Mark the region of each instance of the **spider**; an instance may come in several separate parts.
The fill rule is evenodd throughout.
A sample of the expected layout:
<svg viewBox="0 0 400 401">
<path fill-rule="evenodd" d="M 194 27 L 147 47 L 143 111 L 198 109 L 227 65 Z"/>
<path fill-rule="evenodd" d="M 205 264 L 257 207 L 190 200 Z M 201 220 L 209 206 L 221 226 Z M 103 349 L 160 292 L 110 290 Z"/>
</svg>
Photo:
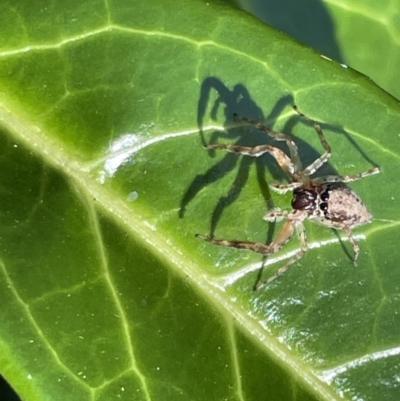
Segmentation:
<svg viewBox="0 0 400 401">
<path fill-rule="evenodd" d="M 207 149 L 223 149 L 230 152 L 256 157 L 267 153 L 271 154 L 291 181 L 286 184 L 274 183 L 270 184 L 271 188 L 279 193 L 293 191 L 292 205 L 292 211 L 283 211 L 279 209 L 273 209 L 264 216 L 264 220 L 271 222 L 286 220 L 274 241 L 268 244 L 247 241 L 218 239 L 213 237 L 196 234 L 197 237 L 214 244 L 219 245 L 250 250 L 265 255 L 273 254 L 284 246 L 296 230 L 300 241 L 300 250 L 269 278 L 257 284 L 253 289 L 258 290 L 277 278 L 304 255 L 308 247 L 303 220 L 309 219 L 327 227 L 344 230 L 351 242 L 354 253 L 353 265 L 356 265 L 359 252 L 359 247 L 352 234 L 351 228 L 370 222 L 372 217 L 358 195 L 345 184 L 380 172 L 379 166 L 360 173 L 342 176 L 332 175 L 310 178 L 331 156 L 331 148 L 326 140 L 319 124 L 302 113 L 294 106 L 296 112 L 313 126 L 325 151 L 322 155 L 303 170 L 297 147 L 290 136 L 273 130 L 257 121 L 244 117 L 238 117 L 235 113 L 235 118 L 240 119 L 256 127 L 267 134 L 275 140 L 286 142 L 289 149 L 290 157 L 277 147 L 265 144 L 253 147 L 225 144 L 211 144 L 206 146 Z"/>
</svg>

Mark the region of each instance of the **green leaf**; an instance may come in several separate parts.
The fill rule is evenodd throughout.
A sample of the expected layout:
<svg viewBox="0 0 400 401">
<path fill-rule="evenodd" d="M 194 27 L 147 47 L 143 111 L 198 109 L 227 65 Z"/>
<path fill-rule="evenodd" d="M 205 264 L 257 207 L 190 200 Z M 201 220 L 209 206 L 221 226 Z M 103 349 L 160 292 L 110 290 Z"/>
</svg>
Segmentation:
<svg viewBox="0 0 400 401">
<path fill-rule="evenodd" d="M 0 116 L 1 127 L 0 210 L 0 370 L 24 400 L 237 400 L 398 399 L 399 328 L 398 209 L 399 190 L 396 184 L 400 150 L 400 105 L 360 75 L 324 58 L 237 10 L 198 1 L 131 1 L 47 3 L 35 8 L 27 1 L 1 3 Z M 261 220 L 269 207 L 290 208 L 290 195 L 271 194 L 267 183 L 286 179 L 271 157 L 252 158 L 203 150 L 202 141 L 253 145 L 272 142 L 262 131 L 233 123 L 233 112 L 263 121 L 274 128 L 293 135 L 305 165 L 323 153 L 315 131 L 292 110 L 294 102 L 306 114 L 320 121 L 334 154 L 322 173 L 353 174 L 380 164 L 383 173 L 351 184 L 374 215 L 374 222 L 354 231 L 361 248 L 358 268 L 351 266 L 352 249 L 345 235 L 306 221 L 310 251 L 292 268 L 261 291 L 251 291 L 263 262 L 261 256 L 247 251 L 215 246 L 195 238 L 195 233 L 264 242 L 274 237 L 279 227 Z M 271 275 L 299 246 L 295 238 L 267 261 L 262 277 Z"/>
</svg>

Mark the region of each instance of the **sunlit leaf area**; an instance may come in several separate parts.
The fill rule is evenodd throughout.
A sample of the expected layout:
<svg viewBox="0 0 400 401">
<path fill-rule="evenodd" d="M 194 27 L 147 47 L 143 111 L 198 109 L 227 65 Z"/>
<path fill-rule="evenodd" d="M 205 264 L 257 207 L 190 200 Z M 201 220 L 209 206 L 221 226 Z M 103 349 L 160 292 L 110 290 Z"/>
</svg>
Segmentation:
<svg viewBox="0 0 400 401">
<path fill-rule="evenodd" d="M 200 1 L 149 0 L 41 2 L 3 0 L 0 9 L 0 373 L 23 401 L 106 401 L 110 400 L 177 401 L 238 401 L 399 400 L 400 351 L 399 187 L 397 178 L 400 165 L 400 104 L 366 78 L 275 30 L 246 13 L 223 4 Z M 256 283 L 268 279 L 301 249 L 296 233 L 279 251 L 267 257 L 247 250 L 218 246 L 196 238 L 195 234 L 267 244 L 276 238 L 283 222 L 265 222 L 262 217 L 273 208 L 290 211 L 292 194 L 272 191 L 270 183 L 289 183 L 288 178 L 271 154 L 252 157 L 204 147 L 208 144 L 222 143 L 251 147 L 262 145 L 276 146 L 289 157 L 289 147 L 248 123 L 234 117 L 234 113 L 256 120 L 290 136 L 298 148 L 301 161 L 306 167 L 325 152 L 313 125 L 293 111 L 293 105 L 320 124 L 333 155 L 314 175 L 352 175 L 380 166 L 380 173 L 347 184 L 360 195 L 374 219 L 353 231 L 360 250 L 357 267 L 353 265 L 353 247 L 346 232 L 304 221 L 308 251 L 283 274 L 258 291 L 252 291 Z"/>
</svg>

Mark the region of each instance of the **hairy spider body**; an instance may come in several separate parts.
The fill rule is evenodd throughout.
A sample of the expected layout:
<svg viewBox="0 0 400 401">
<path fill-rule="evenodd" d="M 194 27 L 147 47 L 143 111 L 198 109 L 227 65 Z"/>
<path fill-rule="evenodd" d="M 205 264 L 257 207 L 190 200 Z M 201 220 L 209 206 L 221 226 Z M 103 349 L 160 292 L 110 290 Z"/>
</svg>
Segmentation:
<svg viewBox="0 0 400 401">
<path fill-rule="evenodd" d="M 208 149 L 223 149 L 227 151 L 255 157 L 268 153 L 272 155 L 291 181 L 287 184 L 274 183 L 270 184 L 271 188 L 282 194 L 293 190 L 292 211 L 271 210 L 264 216 L 264 220 L 271 222 L 282 220 L 286 220 L 274 241 L 269 244 L 257 243 L 248 241 L 224 240 L 198 234 L 196 236 L 214 244 L 219 245 L 251 250 L 264 255 L 268 255 L 277 252 L 290 238 L 296 229 L 300 242 L 301 248 L 288 262 L 281 267 L 271 277 L 255 286 L 258 290 L 286 271 L 289 267 L 303 256 L 307 249 L 307 243 L 303 220 L 309 219 L 328 227 L 345 230 L 354 250 L 354 263 L 355 265 L 359 254 L 359 247 L 353 237 L 351 229 L 355 227 L 371 221 L 372 217 L 358 195 L 344 183 L 357 180 L 379 172 L 379 168 L 375 167 L 361 173 L 343 176 L 333 175 L 310 178 L 331 156 L 331 149 L 323 134 L 322 130 L 319 124 L 302 113 L 294 106 L 296 112 L 313 126 L 325 151 L 319 158 L 303 169 L 296 145 L 288 135 L 274 131 L 268 127 L 256 121 L 241 116 L 242 120 L 254 125 L 277 141 L 285 141 L 289 149 L 290 157 L 279 148 L 269 145 L 261 145 L 253 147 L 225 144 L 212 144 L 207 146 Z"/>
</svg>

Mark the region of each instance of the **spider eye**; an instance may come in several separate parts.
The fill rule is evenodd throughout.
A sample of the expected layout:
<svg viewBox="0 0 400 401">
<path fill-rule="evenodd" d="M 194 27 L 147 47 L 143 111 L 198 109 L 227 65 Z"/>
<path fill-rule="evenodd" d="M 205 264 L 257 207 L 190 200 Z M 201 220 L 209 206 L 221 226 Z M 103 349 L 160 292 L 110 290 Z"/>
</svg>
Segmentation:
<svg viewBox="0 0 400 401">
<path fill-rule="evenodd" d="M 323 211 L 327 211 L 328 207 L 328 203 L 324 203 L 326 202 L 320 204 L 320 209 Z"/>
<path fill-rule="evenodd" d="M 322 201 L 326 201 L 329 200 L 329 191 L 327 190 L 320 195 L 322 196 L 320 196 Z"/>
</svg>

